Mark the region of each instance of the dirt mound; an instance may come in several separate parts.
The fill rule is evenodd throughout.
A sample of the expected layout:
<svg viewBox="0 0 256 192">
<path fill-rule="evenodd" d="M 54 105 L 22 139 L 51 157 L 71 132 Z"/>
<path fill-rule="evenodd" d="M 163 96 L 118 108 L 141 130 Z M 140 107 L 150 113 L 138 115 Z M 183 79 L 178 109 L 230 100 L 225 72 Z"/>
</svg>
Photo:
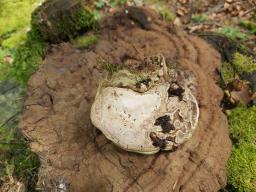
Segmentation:
<svg viewBox="0 0 256 192">
<path fill-rule="evenodd" d="M 129 7 L 127 15 L 124 11 L 117 12 L 102 23 L 98 44 L 90 50 L 78 50 L 68 43 L 53 45 L 37 72 L 31 77 L 28 87 L 28 94 L 20 124 L 23 131 L 31 140 L 31 147 L 41 158 L 41 167 L 39 184 L 48 191 L 63 191 L 67 188 L 74 192 L 97 191 L 101 192 L 108 191 L 128 191 L 132 192 L 141 191 L 182 191 L 186 192 L 195 191 L 203 191 L 208 192 L 217 191 L 226 184 L 226 165 L 231 149 L 231 143 L 229 139 L 227 119 L 219 107 L 220 101 L 223 95 L 221 90 L 215 83 L 215 71 L 220 65 L 220 55 L 204 41 L 200 38 L 188 35 L 168 24 L 161 21 L 158 16 L 148 10 L 143 10 Z M 147 156 L 124 151 L 116 147 L 91 125 L 89 117 L 90 108 L 94 98 L 99 81 L 108 74 L 99 61 L 103 59 L 111 63 L 133 67 L 146 56 L 155 55 L 161 53 L 168 60 L 194 72 L 198 80 L 198 99 L 200 107 L 200 113 L 199 126 L 190 140 L 173 152 L 161 152 L 155 155 Z"/>
</svg>

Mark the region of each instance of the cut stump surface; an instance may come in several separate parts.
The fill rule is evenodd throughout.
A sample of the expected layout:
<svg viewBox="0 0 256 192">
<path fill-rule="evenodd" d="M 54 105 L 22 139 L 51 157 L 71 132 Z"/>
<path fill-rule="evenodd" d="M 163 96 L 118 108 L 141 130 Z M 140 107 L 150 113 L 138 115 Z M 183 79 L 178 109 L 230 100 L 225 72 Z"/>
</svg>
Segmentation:
<svg viewBox="0 0 256 192">
<path fill-rule="evenodd" d="M 149 10 L 130 7 L 127 14 L 122 10 L 105 19 L 101 26 L 98 44 L 90 49 L 82 50 L 77 49 L 68 43 L 64 43 L 52 46 L 43 62 L 35 74 L 30 78 L 28 86 L 27 97 L 20 123 L 23 132 L 31 141 L 31 148 L 41 157 L 41 167 L 39 175 L 39 185 L 47 191 L 62 191 L 66 188 L 73 192 L 97 191 L 102 192 L 135 192 L 139 191 L 154 192 L 168 192 L 172 191 L 193 192 L 216 192 L 226 184 L 226 164 L 230 155 L 231 145 L 228 133 L 228 122 L 219 105 L 223 95 L 222 91 L 216 84 L 216 75 L 215 71 L 221 64 L 221 57 L 213 48 L 200 38 L 186 34 L 172 26 L 160 20 L 159 16 Z M 116 147 L 101 134 L 90 122 L 90 108 L 95 96 L 99 81 L 106 77 L 107 73 L 100 61 L 104 60 L 114 64 L 133 66 L 147 56 L 160 54 L 174 63 L 194 72 L 198 80 L 198 93 L 197 97 L 200 107 L 199 125 L 191 139 L 175 151 L 171 152 L 162 152 L 148 156 L 124 151 Z"/>
</svg>

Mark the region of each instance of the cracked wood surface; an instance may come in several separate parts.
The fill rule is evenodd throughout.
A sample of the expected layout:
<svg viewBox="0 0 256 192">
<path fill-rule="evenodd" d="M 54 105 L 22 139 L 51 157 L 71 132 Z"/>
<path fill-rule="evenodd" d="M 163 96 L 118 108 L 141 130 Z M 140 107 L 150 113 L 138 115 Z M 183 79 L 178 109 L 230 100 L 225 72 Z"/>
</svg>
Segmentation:
<svg viewBox="0 0 256 192">
<path fill-rule="evenodd" d="M 29 81 L 27 97 L 21 118 L 20 125 L 23 131 L 31 140 L 31 147 L 41 158 L 41 167 L 39 177 L 39 186 L 47 191 L 58 191 L 58 184 L 63 183 L 73 192 L 96 191 L 105 192 L 138 192 L 142 191 L 149 192 L 167 192 L 171 191 L 196 192 L 200 191 L 205 192 L 217 191 L 226 184 L 226 165 L 231 149 L 231 144 L 228 134 L 228 125 L 227 120 L 219 105 L 223 94 L 221 90 L 216 84 L 216 76 L 215 71 L 221 64 L 220 55 L 202 39 L 186 34 L 169 24 L 162 22 L 156 14 L 147 9 L 130 8 L 128 13 L 136 16 L 128 16 L 122 11 L 114 13 L 101 24 L 101 31 L 98 44 L 89 50 L 78 50 L 68 43 L 64 43 L 52 46 L 42 64 Z M 143 60 L 144 56 L 162 54 L 168 59 L 181 66 L 194 72 L 198 80 L 198 93 L 197 98 L 200 108 L 199 124 L 192 138 L 173 152 L 161 152 L 155 155 L 147 156 L 124 151 L 116 147 L 101 134 L 89 121 L 90 108 L 97 90 L 98 83 L 107 75 L 98 59 L 103 59 L 115 64 L 125 65 L 131 68 L 139 61 Z M 151 17 L 150 23 L 144 24 L 146 17 Z"/>
</svg>

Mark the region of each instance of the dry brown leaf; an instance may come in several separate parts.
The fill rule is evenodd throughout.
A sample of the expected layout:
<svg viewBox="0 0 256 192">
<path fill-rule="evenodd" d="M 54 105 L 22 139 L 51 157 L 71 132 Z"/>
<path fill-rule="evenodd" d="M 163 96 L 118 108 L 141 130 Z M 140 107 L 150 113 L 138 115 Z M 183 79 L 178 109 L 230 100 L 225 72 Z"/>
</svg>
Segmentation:
<svg viewBox="0 0 256 192">
<path fill-rule="evenodd" d="M 217 14 L 216 13 L 212 13 L 212 14 L 208 16 L 209 21 L 210 20 L 214 20 L 217 16 Z"/>
<path fill-rule="evenodd" d="M 252 100 L 253 94 L 251 91 L 250 87 L 246 84 L 246 82 L 239 79 L 235 79 L 229 86 L 230 96 L 231 97 L 230 99 L 240 103 L 247 104 Z"/>
<path fill-rule="evenodd" d="M 190 3 L 190 0 L 180 0 L 178 1 L 182 4 L 185 4 Z"/>
<path fill-rule="evenodd" d="M 182 22 L 180 18 L 178 17 L 176 17 L 173 23 L 174 25 L 181 26 L 182 24 Z"/>
<path fill-rule="evenodd" d="M 236 9 L 239 11 L 243 10 L 243 9 L 242 5 L 236 5 Z"/>
<path fill-rule="evenodd" d="M 224 4 L 224 8 L 225 10 L 229 8 L 230 6 L 230 4 L 225 2 Z"/>
<path fill-rule="evenodd" d="M 179 9 L 176 11 L 176 14 L 179 16 L 184 16 L 184 14 L 183 10 Z"/>
<path fill-rule="evenodd" d="M 232 0 L 226 0 L 227 3 L 232 3 L 234 1 Z"/>
<path fill-rule="evenodd" d="M 245 12 L 242 10 L 240 11 L 239 12 L 239 17 L 243 17 L 243 16 Z"/>
<path fill-rule="evenodd" d="M 194 32 L 202 29 L 204 27 L 202 26 L 204 25 L 200 24 L 195 26 L 189 27 L 190 30 L 189 33 L 193 33 Z"/>
</svg>

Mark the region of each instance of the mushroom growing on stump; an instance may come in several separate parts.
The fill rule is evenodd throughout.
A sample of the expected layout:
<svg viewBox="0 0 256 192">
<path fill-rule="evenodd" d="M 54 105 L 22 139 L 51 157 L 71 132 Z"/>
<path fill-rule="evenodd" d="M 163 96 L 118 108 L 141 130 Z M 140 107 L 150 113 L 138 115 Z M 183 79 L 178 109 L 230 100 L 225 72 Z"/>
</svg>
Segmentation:
<svg viewBox="0 0 256 192">
<path fill-rule="evenodd" d="M 191 191 L 205 191 L 214 192 L 218 191 L 226 185 L 226 167 L 231 150 L 227 119 L 220 106 L 223 96 L 223 92 L 216 84 L 217 75 L 214 71 L 221 66 L 221 57 L 213 48 L 200 38 L 184 33 L 179 29 L 161 20 L 160 16 L 147 8 L 143 7 L 136 11 L 144 14 L 143 18 L 150 18 L 149 27 L 145 28 L 138 18 L 131 17 L 137 15 L 128 7 L 114 12 L 105 18 L 100 24 L 97 44 L 88 49 L 77 49 L 69 43 L 62 43 L 54 45 L 47 53 L 43 62 L 29 80 L 26 99 L 20 120 L 20 126 L 23 132 L 30 140 L 30 145 L 33 151 L 40 155 L 41 161 L 37 186 L 44 191 L 53 191 L 63 180 L 72 192 L 96 191 L 131 192 L 143 191 L 147 192 L 158 191 L 164 192 Z M 143 96 L 158 90 L 162 88 L 169 94 L 160 93 L 168 99 L 176 101 L 174 108 L 191 94 L 195 97 L 200 105 L 200 115 L 197 127 L 192 115 L 193 128 L 197 128 L 192 133 L 192 137 L 174 152 L 160 153 L 156 155 L 142 155 L 138 153 L 130 153 L 119 150 L 102 134 L 95 134 L 94 128 L 89 120 L 92 103 L 99 101 L 107 90 L 113 88 L 122 90 L 134 95 Z M 160 147 L 166 149 L 171 141 L 177 145 L 182 141 L 183 137 L 177 133 L 175 139 L 174 128 L 178 123 L 173 123 L 173 118 L 180 120 L 186 120 L 180 117 L 184 112 L 177 111 L 172 117 L 167 111 L 165 106 L 161 103 L 161 107 L 150 116 L 156 115 L 148 124 L 154 131 L 145 136 L 151 148 L 158 152 Z M 144 67 L 143 56 L 151 56 L 160 53 L 165 57 L 166 65 L 171 68 L 165 73 L 166 79 L 162 75 L 163 69 L 158 78 L 157 73 L 159 65 L 151 65 L 148 57 Z M 53 100 L 46 105 L 42 105 L 42 95 L 49 95 Z M 113 72 L 120 68 L 125 69 L 114 73 L 111 78 L 106 79 L 106 69 Z M 105 103 L 97 109 L 103 114 L 105 105 L 113 110 L 114 102 L 109 106 Z M 118 64 L 113 69 L 110 63 Z M 150 101 L 141 100 L 149 105 Z M 98 89 L 97 99 L 94 97 Z M 107 65 L 102 67 L 102 63 Z M 161 102 L 166 102 L 161 98 Z"/>
<path fill-rule="evenodd" d="M 197 101 L 195 97 L 195 88 L 196 82 L 192 72 L 180 69 L 168 69 L 166 63 L 164 56 L 160 55 L 154 57 L 146 58 L 144 62 L 148 62 L 144 67 L 140 72 L 132 72 L 128 70 L 121 70 L 112 76 L 111 79 L 105 80 L 98 89 L 98 91 L 91 109 L 91 120 L 94 125 L 103 132 L 104 135 L 115 144 L 125 150 L 145 154 L 152 154 L 156 153 L 160 150 L 172 150 L 186 141 L 191 137 L 193 132 L 197 126 L 199 115 L 199 110 Z"/>
</svg>

